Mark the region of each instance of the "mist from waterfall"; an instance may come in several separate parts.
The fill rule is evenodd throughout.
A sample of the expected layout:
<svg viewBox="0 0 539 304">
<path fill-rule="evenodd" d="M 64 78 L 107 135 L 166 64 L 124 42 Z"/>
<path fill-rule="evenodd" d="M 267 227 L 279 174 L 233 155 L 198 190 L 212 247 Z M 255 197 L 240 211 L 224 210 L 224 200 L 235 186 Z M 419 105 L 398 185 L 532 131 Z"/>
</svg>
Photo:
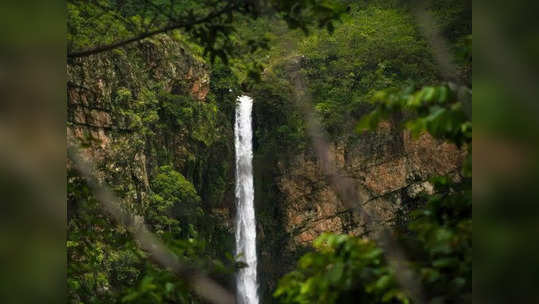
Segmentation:
<svg viewBox="0 0 539 304">
<path fill-rule="evenodd" d="M 236 174 L 236 186 L 235 190 L 237 206 L 236 229 L 236 255 L 239 256 L 239 260 L 247 264 L 247 267 L 240 269 L 237 275 L 237 304 L 258 304 L 259 300 L 258 296 L 256 242 L 256 226 L 254 206 L 254 194 L 252 160 L 252 118 L 251 120 L 253 100 L 247 96 L 240 96 L 236 107 L 235 128 Z"/>
</svg>

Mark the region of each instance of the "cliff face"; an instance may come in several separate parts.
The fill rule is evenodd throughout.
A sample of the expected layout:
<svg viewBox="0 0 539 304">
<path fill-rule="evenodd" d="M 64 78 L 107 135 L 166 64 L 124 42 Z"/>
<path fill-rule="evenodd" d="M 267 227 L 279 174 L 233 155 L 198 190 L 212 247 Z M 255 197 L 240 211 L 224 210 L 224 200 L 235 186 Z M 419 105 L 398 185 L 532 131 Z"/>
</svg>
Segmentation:
<svg viewBox="0 0 539 304">
<path fill-rule="evenodd" d="M 438 142 L 426 134 L 417 139 L 412 139 L 408 132 L 392 134 L 388 131 L 389 127 L 387 123 L 374 134 L 367 134 L 354 144 L 334 143 L 332 151 L 341 172 L 356 185 L 358 191 L 363 197 L 362 205 L 375 210 L 383 224 L 395 224 L 403 218 L 396 217 L 402 209 L 408 207 L 404 204 L 423 190 L 432 191 L 432 187 L 427 180 L 431 176 L 448 174 L 457 171 L 457 167 L 461 162 L 461 157 L 455 146 Z M 316 161 L 304 154 L 296 157 L 290 167 L 279 168 L 283 174 L 278 180 L 279 189 L 284 194 L 285 230 L 292 236 L 288 245 L 291 251 L 298 247 L 307 246 L 323 232 L 349 233 L 355 235 L 369 235 L 375 227 L 368 227 L 358 219 L 354 218 L 327 182 Z"/>
<path fill-rule="evenodd" d="M 86 157 L 92 157 L 97 165 L 99 177 L 114 188 L 128 206 L 142 206 L 149 208 L 146 201 L 155 169 L 164 164 L 171 164 L 191 182 L 202 199 L 205 212 L 216 218 L 232 237 L 234 209 L 234 181 L 233 126 L 229 123 L 230 118 L 208 100 L 210 78 L 207 67 L 178 42 L 164 36 L 143 41 L 138 45 L 106 54 L 75 60 L 68 64 L 68 115 L 67 136 L 87 146 L 83 151 Z M 382 225 L 398 225 L 406 220 L 407 210 L 414 207 L 414 199 L 421 190 L 432 191 L 432 186 L 425 180 L 434 175 L 452 173 L 456 176 L 462 155 L 454 146 L 438 142 L 426 134 L 417 139 L 388 123 L 379 127 L 379 131 L 366 133 L 353 140 L 334 142 L 331 152 L 344 178 L 351 180 L 362 195 L 362 204 L 379 215 L 378 222 L 367 227 L 363 219 L 355 217 L 332 188 L 308 145 L 297 153 L 286 153 L 277 146 L 266 146 L 266 153 L 272 154 L 271 159 L 255 154 L 255 194 L 258 230 L 259 269 L 262 297 L 269 299 L 278 278 L 291 269 L 298 258 L 323 231 L 368 236 Z M 269 109 L 257 117 L 270 129 L 268 122 L 279 118 Z M 229 240 L 221 246 L 232 252 L 233 241 Z"/>
<path fill-rule="evenodd" d="M 68 62 L 67 68 L 68 82 L 67 94 L 68 98 L 67 138 L 81 144 L 84 156 L 93 159 L 99 178 L 107 183 L 118 193 L 127 206 L 147 208 L 145 199 L 151 190 L 150 185 L 152 177 L 159 166 L 170 164 L 193 184 L 202 198 L 205 211 L 222 218 L 222 223 L 232 230 L 229 210 L 233 201 L 233 157 L 232 130 L 215 105 L 207 100 L 209 89 L 209 68 L 180 43 L 163 34 L 141 42 L 136 45 Z"/>
<path fill-rule="evenodd" d="M 228 115 L 219 108 L 210 92 L 209 68 L 178 41 L 162 34 L 121 49 L 71 61 L 67 64 L 68 84 L 67 88 L 68 106 L 67 129 L 68 143 L 79 146 L 83 157 L 90 159 L 95 168 L 93 174 L 117 196 L 123 208 L 142 221 L 176 253 L 191 261 L 223 261 L 222 267 L 232 267 L 226 258 L 226 253 L 234 251 L 234 239 L 231 215 L 234 204 L 234 174 L 233 131 Z M 69 297 L 72 302 L 116 302 L 149 278 L 158 284 L 161 291 L 172 284 L 182 297 L 191 293 L 181 291 L 183 282 L 166 278 L 170 274 L 153 265 L 137 251 L 137 247 L 126 228 L 110 219 L 68 161 L 68 225 Z M 232 288 L 232 276 L 218 273 L 219 282 Z"/>
<path fill-rule="evenodd" d="M 164 90 L 178 94 L 188 94 L 203 103 L 209 90 L 209 76 L 206 68 L 203 63 L 188 55 L 187 51 L 176 42 L 165 36 L 159 36 L 155 39 L 142 41 L 139 46 L 122 49 L 107 54 L 92 56 L 82 59 L 76 59 L 68 63 L 67 67 L 68 87 L 67 91 L 68 101 L 68 136 L 73 136 L 80 139 L 91 137 L 99 141 L 99 147 L 95 146 L 93 152 L 97 152 L 97 149 L 105 151 L 112 138 L 118 134 L 128 134 L 133 132 L 129 127 L 129 122 L 125 111 L 132 109 L 135 105 L 123 104 L 117 100 L 120 94 L 119 90 L 127 90 L 135 98 L 145 90 L 152 89 L 152 86 L 161 85 Z"/>
<path fill-rule="evenodd" d="M 378 132 L 367 132 L 354 141 L 333 143 L 330 154 L 334 157 L 342 178 L 347 179 L 353 183 L 362 199 L 359 203 L 371 214 L 377 215 L 373 223 L 367 225 L 365 220 L 356 216 L 341 200 L 320 168 L 318 161 L 309 148 L 305 151 L 294 156 L 289 161 L 278 161 L 277 173 L 274 177 L 275 187 L 279 194 L 274 201 L 259 202 L 262 204 L 275 204 L 272 211 L 281 217 L 276 224 L 264 222 L 260 223 L 261 275 L 265 277 L 268 285 L 261 288 L 267 300 L 275 286 L 276 280 L 286 272 L 292 269 L 300 255 L 311 246 L 313 240 L 324 232 L 344 233 L 359 236 L 369 237 L 384 225 L 399 225 L 406 222 L 407 212 L 415 207 L 415 199 L 421 191 L 432 192 L 432 185 L 426 180 L 435 175 L 451 174 L 458 179 L 458 167 L 462 160 L 463 155 L 454 145 L 438 142 L 426 133 L 415 140 L 408 132 L 397 129 L 387 122 L 379 126 Z"/>
</svg>

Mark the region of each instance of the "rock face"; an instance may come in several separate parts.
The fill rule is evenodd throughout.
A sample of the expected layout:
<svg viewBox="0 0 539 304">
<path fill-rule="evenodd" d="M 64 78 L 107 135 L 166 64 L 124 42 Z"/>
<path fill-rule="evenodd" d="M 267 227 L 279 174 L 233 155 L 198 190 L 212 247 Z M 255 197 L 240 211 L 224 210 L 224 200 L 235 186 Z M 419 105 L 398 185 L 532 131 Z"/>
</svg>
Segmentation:
<svg viewBox="0 0 539 304">
<path fill-rule="evenodd" d="M 167 233 L 174 229 L 176 235 L 197 235 L 205 241 L 204 246 L 193 245 L 203 258 L 226 261 L 225 254 L 233 251 L 234 239 L 232 219 L 234 200 L 234 175 L 233 130 L 226 113 L 217 107 L 215 100 L 209 93 L 209 71 L 208 66 L 179 41 L 165 35 L 158 35 L 124 47 L 96 55 L 70 60 L 67 65 L 68 84 L 67 89 L 68 116 L 67 121 L 67 143 L 78 147 L 82 157 L 91 160 L 94 176 L 116 195 L 122 208 L 133 215 L 136 225 L 145 224 L 156 235 L 167 241 Z M 134 249 L 134 241 L 123 225 L 109 219 L 84 186 L 84 182 L 68 160 L 67 175 L 68 191 L 67 205 L 69 241 L 82 236 L 81 246 L 69 251 L 69 260 L 74 264 L 76 282 L 90 282 L 86 287 L 70 289 L 70 297 L 75 302 L 86 301 L 80 290 L 93 290 L 87 295 L 96 301 L 110 303 L 122 298 L 128 288 L 135 288 L 151 268 Z M 102 253 L 98 262 L 85 263 L 95 255 Z M 85 228 L 90 228 L 88 233 L 78 233 Z"/>
<path fill-rule="evenodd" d="M 293 268 L 298 256 L 311 246 L 312 241 L 324 232 L 342 233 L 368 237 L 385 225 L 398 225 L 406 221 L 407 210 L 414 207 L 413 200 L 421 191 L 432 192 L 432 185 L 426 180 L 435 175 L 453 174 L 458 179 L 458 169 L 464 155 L 454 145 L 438 142 L 426 133 L 415 140 L 408 132 L 396 129 L 389 123 L 382 123 L 376 132 L 365 133 L 354 142 L 342 142 L 334 143 L 331 150 L 341 176 L 354 184 L 361 198 L 356 204 L 360 205 L 372 215 L 376 215 L 368 226 L 365 220 L 354 215 L 350 209 L 345 206 L 324 175 L 311 151 L 307 151 L 293 157 L 291 162 L 279 162 L 276 183 L 280 196 L 277 209 L 282 218 L 277 229 L 283 229 L 279 232 L 271 231 L 275 226 L 261 224 L 262 236 L 270 236 L 260 240 L 261 247 L 261 275 L 265 276 L 268 286 L 263 291 L 267 300 L 277 278 Z M 263 248 L 271 248 L 265 252 Z M 276 240 L 271 238 L 277 236 Z"/>
<path fill-rule="evenodd" d="M 434 175 L 441 175 L 455 172 L 462 156 L 455 146 L 438 142 L 426 134 L 415 140 L 406 132 L 402 133 L 402 144 L 396 151 L 387 145 L 393 145 L 393 141 L 383 142 L 386 137 L 383 131 L 353 146 L 335 144 L 333 151 L 341 170 L 357 185 L 358 191 L 365 197 L 360 204 L 373 206 L 382 221 L 389 223 L 396 220 L 395 216 L 405 200 L 414 197 L 423 190 L 432 191 L 432 187 L 426 179 Z M 284 229 L 292 235 L 289 245 L 292 250 L 297 246 L 306 246 L 323 232 L 350 233 L 356 235 L 365 235 L 369 233 L 368 227 L 364 227 L 353 219 L 332 188 L 326 181 L 316 162 L 301 154 L 279 179 L 279 188 L 285 196 L 284 207 L 286 216 Z M 380 145 L 373 149 L 373 145 Z"/>
<path fill-rule="evenodd" d="M 67 141 L 83 145 L 81 151 L 84 157 L 91 158 L 98 169 L 96 175 L 101 179 L 127 193 L 122 199 L 128 204 L 144 204 L 144 198 L 149 190 L 152 171 L 158 166 L 168 162 L 193 182 L 200 192 L 204 192 L 213 181 L 199 171 L 208 171 L 204 166 L 214 169 L 227 162 L 233 163 L 232 149 L 222 143 L 232 142 L 232 130 L 220 132 L 219 137 L 205 140 L 206 134 L 199 130 L 199 141 L 192 140 L 188 127 L 152 129 L 149 125 L 162 123 L 160 108 L 161 92 L 187 98 L 187 104 L 196 108 L 196 103 L 206 104 L 206 97 L 209 91 L 209 71 L 204 62 L 191 55 L 187 47 L 166 35 L 158 35 L 131 46 L 92 56 L 71 60 L 67 66 L 68 85 L 67 90 L 68 113 L 67 122 Z M 223 199 L 220 193 L 212 197 L 212 208 L 218 216 L 226 218 L 223 223 L 231 223 L 229 209 L 221 205 Z M 204 118 L 210 129 L 218 127 L 228 129 L 228 126 L 209 124 L 219 120 Z M 233 190 L 230 190 L 226 200 L 233 204 Z M 225 173 L 233 177 L 233 171 L 224 167 Z M 232 189 L 233 181 L 226 185 Z M 207 105 L 211 110 L 213 105 Z M 198 122 L 193 120 L 193 126 Z"/>
<path fill-rule="evenodd" d="M 90 137 L 97 140 L 100 149 L 106 149 L 111 140 L 110 136 L 112 130 L 116 133 L 129 133 L 128 122 L 124 113 L 133 106 L 117 102 L 119 95 L 118 90 L 124 90 L 134 97 L 158 83 L 163 86 L 165 90 L 171 92 L 188 94 L 200 101 L 204 101 L 209 90 L 209 75 L 204 64 L 188 54 L 186 50 L 177 42 L 164 35 L 142 41 L 139 46 L 122 49 L 107 53 L 74 60 L 67 65 L 68 126 L 67 130 L 68 136 L 73 136 L 78 139 L 86 139 Z"/>
<path fill-rule="evenodd" d="M 383 225 L 397 225 L 406 220 L 406 211 L 413 206 L 414 196 L 423 191 L 433 191 L 427 179 L 434 175 L 454 173 L 456 177 L 463 155 L 455 146 L 438 142 L 426 134 L 414 140 L 407 132 L 399 130 L 389 123 L 385 123 L 375 132 L 369 132 L 352 141 L 334 143 L 331 151 L 342 178 L 352 181 L 361 195 L 360 205 L 377 215 L 375 224 L 367 225 L 364 219 L 358 218 L 345 206 L 329 183 L 312 152 L 308 149 L 275 164 L 277 168 L 266 169 L 274 163 L 255 162 L 255 183 L 271 184 L 270 197 L 262 197 L 261 191 L 255 190 L 257 205 L 259 268 L 262 298 L 269 299 L 278 278 L 291 269 L 300 255 L 311 246 L 311 242 L 323 232 L 345 233 L 367 237 Z M 210 144 L 194 147 L 187 139 L 189 130 L 172 130 L 173 136 L 161 134 L 143 134 L 132 126 L 137 121 L 131 115 L 141 97 L 152 98 L 150 93 L 157 86 L 166 92 L 189 96 L 196 102 L 204 103 L 209 90 L 209 77 L 206 65 L 192 56 L 177 42 L 164 35 L 141 42 L 138 46 L 72 61 L 67 65 L 68 83 L 68 104 L 67 133 L 68 139 L 87 144 L 82 153 L 98 162 L 100 178 L 124 190 L 126 194 L 122 199 L 129 204 L 144 204 L 144 198 L 149 189 L 149 180 L 158 160 L 146 138 L 151 137 L 164 148 L 177 169 L 192 180 L 201 195 L 208 192 L 208 187 L 219 183 L 205 175 L 211 173 L 228 160 L 233 165 L 232 142 L 232 126 L 218 125 L 222 137 L 219 146 Z M 233 166 L 220 168 L 219 182 L 225 185 L 226 194 L 205 197 L 206 201 L 214 200 L 218 203 L 207 207 L 229 230 L 233 229 L 234 200 L 233 191 Z M 262 204 L 265 210 L 259 213 Z M 263 175 L 270 171 L 273 175 Z"/>
</svg>

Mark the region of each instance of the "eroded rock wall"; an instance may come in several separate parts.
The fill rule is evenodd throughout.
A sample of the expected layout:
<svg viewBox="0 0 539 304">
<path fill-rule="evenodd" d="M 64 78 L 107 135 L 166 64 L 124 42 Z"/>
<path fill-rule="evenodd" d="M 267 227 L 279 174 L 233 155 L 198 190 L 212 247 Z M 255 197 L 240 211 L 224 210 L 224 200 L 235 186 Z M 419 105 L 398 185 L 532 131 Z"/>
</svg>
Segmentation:
<svg viewBox="0 0 539 304">
<path fill-rule="evenodd" d="M 409 132 L 395 128 L 393 124 L 387 122 L 381 124 L 376 132 L 366 132 L 353 141 L 333 143 L 330 152 L 338 167 L 339 177 L 354 184 L 361 199 L 353 204 L 359 204 L 373 216 L 373 222 L 369 222 L 353 213 L 347 204 L 343 203 L 320 167 L 317 159 L 310 149 L 294 156 L 290 160 L 278 162 L 276 186 L 280 195 L 278 200 L 264 203 L 278 205 L 276 213 L 281 215 L 278 226 L 261 223 L 259 229 L 262 233 L 259 242 L 261 246 L 261 273 L 267 279 L 263 291 L 267 300 L 279 277 L 293 268 L 299 256 L 310 248 L 313 240 L 324 232 L 344 233 L 359 236 L 368 237 L 386 225 L 400 225 L 406 223 L 408 211 L 415 207 L 414 200 L 421 191 L 432 192 L 433 188 L 428 179 L 433 176 L 449 174 L 459 179 L 459 166 L 464 155 L 456 146 L 435 140 L 428 133 L 413 139 Z M 268 231 L 276 228 L 282 231 Z"/>
<path fill-rule="evenodd" d="M 71 60 L 67 66 L 67 95 L 68 99 L 67 135 L 80 139 L 86 139 L 90 137 L 97 140 L 100 145 L 92 147 L 93 152 L 106 149 L 111 140 L 112 133 L 129 134 L 129 120 L 123 113 L 131 107 L 116 101 L 119 89 L 127 90 L 135 97 L 146 89 L 152 89 L 151 85 L 161 84 L 165 90 L 179 94 L 189 94 L 203 103 L 209 90 L 209 75 L 205 64 L 191 56 L 181 44 L 165 35 L 159 35 L 154 38 L 141 41 L 139 45 L 115 50 L 107 53 Z"/>
<path fill-rule="evenodd" d="M 190 179 L 201 192 L 211 186 L 202 172 L 208 167 L 218 167 L 227 161 L 234 162 L 231 147 L 221 144 L 232 140 L 232 131 L 223 125 L 217 126 L 225 129 L 219 136 L 206 143 L 195 142 L 189 139 L 191 131 L 186 128 L 171 129 L 163 126 L 168 134 L 148 129 L 149 120 L 163 119 L 152 117 L 154 113 L 144 104 L 159 103 L 159 92 L 191 97 L 193 103 L 205 103 L 210 87 L 210 79 L 208 66 L 189 51 L 188 47 L 166 35 L 158 35 L 127 47 L 96 55 L 74 59 L 68 62 L 67 71 L 68 80 L 67 91 L 68 114 L 67 121 L 67 141 L 80 145 L 83 156 L 91 160 L 97 168 L 96 175 L 113 187 L 125 194 L 122 200 L 127 204 L 145 204 L 145 198 L 149 190 L 150 175 L 156 167 L 164 163 L 157 158 L 165 156 L 173 163 L 175 169 Z M 224 186 L 228 192 L 225 199 L 217 196 L 218 202 L 207 202 L 216 215 L 223 218 L 223 223 L 231 227 L 230 208 L 227 204 L 233 204 L 232 182 Z M 225 168 L 226 174 L 233 176 L 233 170 Z M 218 164 L 211 163 L 218 158 Z"/>
<path fill-rule="evenodd" d="M 405 208 L 403 202 L 414 197 L 423 190 L 432 191 L 432 185 L 427 181 L 431 176 L 457 173 L 462 155 L 454 145 L 438 142 L 426 133 L 414 140 L 407 131 L 397 135 L 386 134 L 383 126 L 378 133 L 365 136 L 358 144 L 348 145 L 340 143 L 334 144 L 332 151 L 344 177 L 352 180 L 357 187 L 357 191 L 362 194 L 362 201 L 358 203 L 368 207 L 379 215 L 382 224 L 391 224 L 398 220 L 399 209 Z M 283 173 L 278 182 L 279 188 L 284 194 L 284 209 L 286 216 L 284 229 L 291 235 L 289 244 L 291 251 L 297 246 L 307 246 L 318 236 L 324 232 L 349 233 L 355 235 L 368 235 L 374 227 L 368 227 L 357 221 L 329 184 L 315 159 L 304 154 L 297 156 L 291 166 L 281 169 Z M 396 149 L 388 146 L 394 145 L 395 140 L 386 140 L 395 136 L 400 136 L 401 146 Z"/>
</svg>

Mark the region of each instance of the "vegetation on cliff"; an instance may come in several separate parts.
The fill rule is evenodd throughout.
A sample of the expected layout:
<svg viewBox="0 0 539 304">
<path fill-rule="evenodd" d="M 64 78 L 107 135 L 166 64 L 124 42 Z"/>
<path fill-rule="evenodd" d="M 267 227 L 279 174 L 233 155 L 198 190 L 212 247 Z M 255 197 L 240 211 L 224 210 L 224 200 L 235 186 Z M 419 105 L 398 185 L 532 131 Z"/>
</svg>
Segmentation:
<svg viewBox="0 0 539 304">
<path fill-rule="evenodd" d="M 412 35 L 408 49 L 402 29 L 396 36 L 386 35 L 375 40 L 377 44 L 377 55 L 364 55 L 378 63 L 377 69 L 368 74 L 367 78 L 352 90 L 358 103 L 341 95 L 334 99 L 344 103 L 332 102 L 328 94 L 337 86 L 326 78 L 321 84 L 323 90 L 312 92 L 314 101 L 320 96 L 329 101 L 317 103 L 315 108 L 322 116 L 327 130 L 331 133 L 333 123 L 341 129 L 334 133 L 342 137 L 345 117 L 353 119 L 356 108 L 361 119 L 353 120 L 352 126 L 360 136 L 367 131 L 376 131 L 380 122 L 394 119 L 396 112 L 401 117 L 398 121 L 416 137 L 425 132 L 440 140 L 453 143 L 467 153 L 458 176 L 434 176 L 430 180 L 434 187 L 434 194 L 423 193 L 418 202 L 419 207 L 411 213 L 406 225 L 396 228 L 390 236 L 396 240 L 391 246 L 383 243 L 388 239 L 371 236 L 380 243 L 346 235 L 324 234 L 314 241 L 314 252 L 309 252 L 300 258 L 295 270 L 289 273 L 281 279 L 274 295 L 280 303 L 406 303 L 426 301 L 430 303 L 472 303 L 472 244 L 471 163 L 472 145 L 471 94 L 466 87 L 470 78 L 471 58 L 469 44 L 471 31 L 470 20 L 466 21 L 468 11 L 462 3 L 454 3 L 453 10 L 439 11 L 440 7 L 447 7 L 448 3 L 439 1 L 434 5 L 436 13 L 441 16 L 441 27 L 447 38 L 451 41 L 460 65 L 460 83 L 443 83 L 443 77 L 437 75 L 431 58 L 420 55 L 421 61 L 413 65 L 414 48 L 420 48 L 418 55 L 425 51 Z M 389 261 L 394 255 L 387 251 L 398 250 L 404 252 L 405 266 L 399 268 Z M 418 281 L 420 285 L 415 294 L 403 284 L 400 272 L 408 272 L 407 280 Z M 353 61 L 349 59 L 335 71 L 340 72 L 353 65 Z M 334 43 L 329 50 L 336 53 L 340 49 L 333 40 L 334 35 L 327 43 Z M 335 83 L 347 84 L 345 73 Z M 383 54 L 387 44 L 389 51 L 398 51 L 392 55 Z M 346 43 L 353 41 L 354 36 L 340 40 Z M 385 19 L 376 21 L 391 23 L 394 19 Z M 393 41 L 400 41 L 399 47 L 390 45 Z M 332 75 L 315 70 L 316 74 Z M 310 88 L 316 88 L 316 78 Z M 350 58 L 362 58 L 359 54 Z M 365 25 L 364 19 L 357 22 Z M 337 61 L 340 56 L 335 56 L 333 61 Z M 342 94 L 345 90 L 335 90 Z"/>
<path fill-rule="evenodd" d="M 436 21 L 435 27 L 447 42 L 457 70 L 455 77 L 448 80 L 436 52 L 418 24 L 417 7 L 405 1 L 308 0 L 304 1 L 114 1 L 110 0 L 84 1 L 68 1 L 68 139 L 95 163 L 97 179 L 120 199 L 123 209 L 157 236 L 180 262 L 196 269 L 231 291 L 236 265 L 233 255 L 233 234 L 230 218 L 234 215 L 232 129 L 236 97 L 246 92 L 254 98 L 255 197 L 259 236 L 261 297 L 265 302 L 294 303 L 408 303 L 424 301 L 439 303 L 471 303 L 471 90 L 471 31 L 470 0 L 420 0 Z M 401 134 L 405 128 L 415 136 L 427 133 L 437 140 L 455 144 L 466 157 L 455 174 L 431 178 L 435 192 L 418 196 L 406 210 L 391 237 L 404 254 L 405 269 L 420 286 L 420 297 L 415 297 L 397 275 L 393 257 L 374 235 L 322 234 L 310 247 L 299 244 L 292 250 L 286 246 L 296 237 L 284 228 L 287 216 L 278 182 L 293 168 L 293 157 L 318 158 L 309 125 L 298 96 L 309 96 L 308 113 L 319 119 L 329 141 L 353 146 L 363 138 L 377 133 L 379 124 L 389 120 L 393 132 Z M 74 163 L 68 163 L 68 294 L 70 303 L 204 303 L 198 287 L 189 277 L 178 277 L 154 260 L 126 226 L 109 217 Z M 320 184 L 331 178 L 321 177 Z"/>
<path fill-rule="evenodd" d="M 437 138 L 450 141 L 466 149 L 467 155 L 458 181 L 446 175 L 431 178 L 435 191 L 433 195 L 424 194 L 421 199 L 424 205 L 413 212 L 407 227 L 394 231 L 398 242 L 406 252 L 407 264 L 405 269 L 418 277 L 423 287 L 419 297 L 435 303 L 472 303 L 472 255 L 471 152 L 472 148 L 471 121 L 462 108 L 462 104 L 447 86 L 436 87 L 426 87 L 416 92 L 407 91 L 393 94 L 382 91 L 377 94 L 376 109 L 367 115 L 358 126 L 361 131 L 368 127 L 375 129 L 380 118 L 393 112 L 403 110 L 414 111 L 416 115 L 405 123 L 406 127 L 416 134 L 427 132 Z M 395 272 L 400 270 L 391 267 L 384 255 L 384 247 L 378 247 L 374 242 L 344 235 L 324 234 L 314 242 L 315 252 L 304 255 L 300 260 L 296 269 L 282 278 L 274 295 L 283 303 L 355 303 L 359 300 L 368 303 L 413 303 L 409 291 L 398 285 Z"/>
</svg>

